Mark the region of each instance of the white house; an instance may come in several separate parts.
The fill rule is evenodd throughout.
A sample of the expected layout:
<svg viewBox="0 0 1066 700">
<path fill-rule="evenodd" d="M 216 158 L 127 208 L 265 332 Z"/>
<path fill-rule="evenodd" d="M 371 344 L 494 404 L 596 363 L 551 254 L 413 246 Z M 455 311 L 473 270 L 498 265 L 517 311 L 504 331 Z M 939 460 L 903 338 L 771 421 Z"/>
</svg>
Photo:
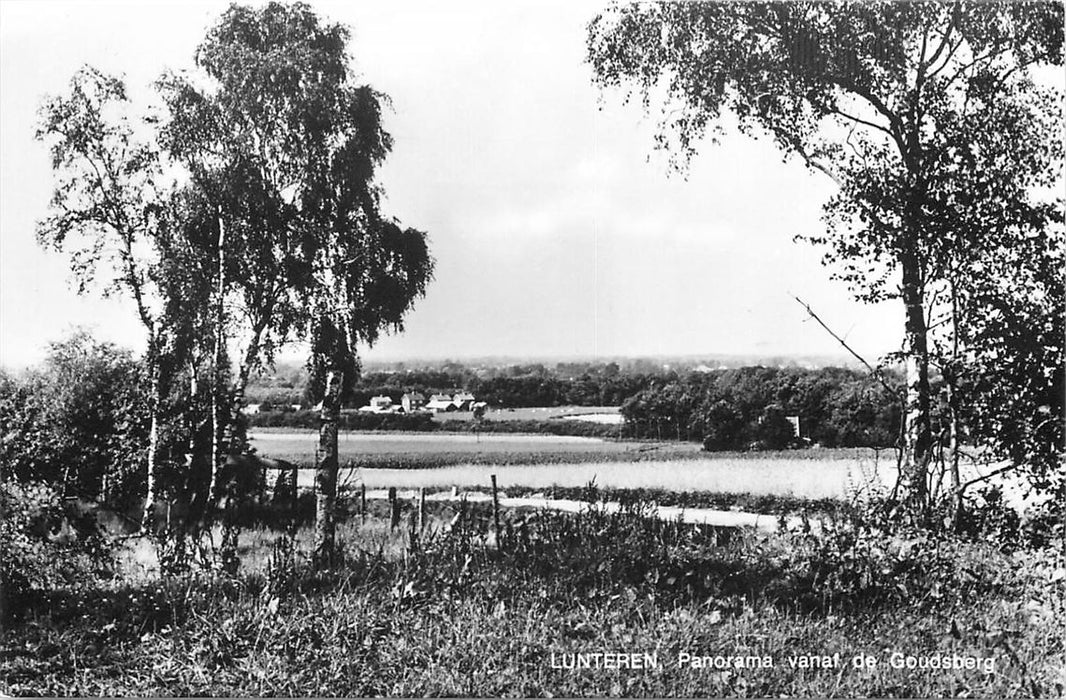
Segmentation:
<svg viewBox="0 0 1066 700">
<path fill-rule="evenodd" d="M 358 410 L 365 413 L 389 413 L 395 411 L 390 397 L 383 395 L 371 397 L 369 405 L 361 407 Z"/>
<path fill-rule="evenodd" d="M 404 411 L 409 413 L 413 411 L 418 411 L 426 406 L 426 400 L 424 395 L 418 392 L 412 392 L 406 393 L 401 397 L 401 405 Z"/>
</svg>

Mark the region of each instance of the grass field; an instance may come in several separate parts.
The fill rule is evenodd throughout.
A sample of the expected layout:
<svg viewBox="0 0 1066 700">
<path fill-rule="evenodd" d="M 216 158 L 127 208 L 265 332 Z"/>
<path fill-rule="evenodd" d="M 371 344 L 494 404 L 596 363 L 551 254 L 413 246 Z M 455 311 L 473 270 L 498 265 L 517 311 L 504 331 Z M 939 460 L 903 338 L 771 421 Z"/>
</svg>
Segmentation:
<svg viewBox="0 0 1066 700">
<path fill-rule="evenodd" d="M 311 529 L 299 530 L 289 559 L 280 532 L 266 528 L 245 533 L 243 573 L 233 580 L 206 572 L 105 582 L 91 588 L 50 591 L 35 601 L 9 636 L 0 636 L 0 693 L 15 695 L 553 696 L 920 697 L 1061 697 L 1066 679 L 1062 619 L 1066 606 L 1054 552 L 1011 556 L 983 543 L 931 539 L 912 533 L 840 531 L 824 538 L 798 532 L 763 536 L 750 533 L 723 541 L 712 531 L 642 518 L 639 512 L 510 515 L 505 548 L 490 544 L 491 510 L 475 507 L 467 524 L 412 548 L 403 528 L 390 532 L 378 502 L 366 524 L 342 522 L 338 534 L 349 556 L 337 572 L 316 572 L 307 567 Z M 566 655 L 623 652 L 651 654 L 657 662 L 647 669 L 567 668 L 556 661 Z M 973 661 L 969 668 L 929 668 L 929 659 Z M 840 665 L 795 665 L 797 657 L 840 658 Z M 714 660 L 703 667 L 681 662 L 683 654 Z M 758 658 L 759 667 L 732 665 L 736 659 Z M 451 510 L 430 515 L 435 526 L 448 520 Z M 870 665 L 852 666 L 855 656 L 874 660 Z"/>
<path fill-rule="evenodd" d="M 444 488 L 453 484 L 488 489 L 490 473 L 512 494 L 553 485 L 572 492 L 594 479 L 599 486 L 632 490 L 638 497 L 615 509 L 596 504 L 599 491 L 586 489 L 588 507 L 576 514 L 525 508 L 505 509 L 496 528 L 491 503 L 426 501 L 426 533 L 416 533 L 416 501 L 401 500 L 401 526 L 391 530 L 386 500 L 370 500 L 365 518 L 349 492 L 340 499 L 338 537 L 345 554 L 332 572 L 312 568 L 314 497 L 306 492 L 291 515 L 250 525 L 240 536 L 240 573 L 224 577 L 216 568 L 162 573 L 148 538 L 124 542 L 118 575 L 34 593 L 8 635 L 0 635 L 0 695 L 375 695 L 722 696 L 1061 697 L 1066 683 L 1066 647 L 1061 620 L 1066 611 L 1066 577 L 1059 552 L 1002 549 L 981 537 L 934 535 L 832 503 L 788 502 L 782 495 L 815 498 L 848 494 L 848 484 L 891 470 L 891 456 L 853 449 L 709 455 L 677 444 L 629 443 L 543 436 L 498 436 L 470 445 L 468 435 L 348 435 L 345 454 L 361 464 L 406 463 L 404 470 L 359 467 L 341 472 L 348 485 Z M 712 507 L 769 512 L 815 506 L 822 527 L 763 532 L 716 528 L 651 517 L 652 507 L 673 492 L 686 509 L 702 498 Z M 632 652 L 656 658 L 650 669 L 566 668 L 556 658 Z M 313 460 L 314 434 L 289 433 L 255 437 L 263 455 L 280 448 Z M 842 660 L 821 666 L 795 666 L 797 657 Z M 711 660 L 703 667 L 681 662 L 683 655 Z M 730 665 L 737 659 L 759 659 L 759 668 Z M 442 459 L 488 461 L 440 466 Z M 859 669 L 851 664 L 856 656 L 875 661 Z M 942 667 L 958 658 L 971 668 Z M 721 493 L 741 493 L 745 499 L 721 499 Z"/>
<path fill-rule="evenodd" d="M 611 454 L 644 450 L 650 447 L 668 447 L 663 444 L 603 440 L 596 438 L 551 435 L 447 433 L 416 433 L 358 432 L 344 431 L 338 436 L 342 462 L 351 456 L 390 453 L 516 453 L 587 452 L 599 454 Z M 251 443 L 261 455 L 298 462 L 313 461 L 318 439 L 317 432 L 297 429 L 257 429 L 250 432 Z M 698 444 L 670 444 L 671 451 L 694 452 L 699 450 Z"/>
<path fill-rule="evenodd" d="M 799 459 L 770 458 L 766 459 L 720 459 L 628 462 L 611 461 L 571 464 L 512 465 L 469 464 L 421 470 L 368 468 L 341 469 L 340 485 L 355 486 L 364 483 L 368 488 L 469 487 L 487 488 L 492 474 L 496 474 L 499 488 L 525 487 L 543 489 L 553 487 L 580 487 L 592 481 L 607 489 L 663 489 L 671 491 L 695 491 L 790 496 L 814 499 L 827 498 L 846 498 L 859 488 L 873 483 L 892 488 L 895 476 L 894 465 L 853 464 L 845 460 L 816 461 Z M 301 470 L 299 477 L 300 487 L 309 488 L 313 485 L 313 471 Z"/>
<path fill-rule="evenodd" d="M 340 438 L 341 462 L 354 464 L 341 470 L 340 485 L 349 487 L 365 484 L 368 488 L 487 487 L 491 474 L 496 474 L 501 488 L 581 487 L 593 480 L 601 487 L 620 489 L 653 489 L 791 496 L 814 499 L 846 497 L 858 488 L 874 484 L 891 487 L 895 479 L 895 463 L 889 454 L 856 449 L 706 454 L 696 444 L 610 441 L 591 438 L 539 435 L 499 435 L 409 434 L 349 433 Z M 255 431 L 252 441 L 260 454 L 308 466 L 314 465 L 317 435 L 311 432 L 281 431 Z M 313 485 L 313 471 L 301 470 L 298 483 L 304 489 Z"/>
</svg>

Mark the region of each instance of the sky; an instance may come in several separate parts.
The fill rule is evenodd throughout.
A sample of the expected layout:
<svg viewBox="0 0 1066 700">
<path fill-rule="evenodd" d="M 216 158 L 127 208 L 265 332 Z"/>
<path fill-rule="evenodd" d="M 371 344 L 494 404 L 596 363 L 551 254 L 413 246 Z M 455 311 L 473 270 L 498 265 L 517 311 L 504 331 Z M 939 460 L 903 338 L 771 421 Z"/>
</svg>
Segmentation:
<svg viewBox="0 0 1066 700">
<path fill-rule="evenodd" d="M 428 233 L 436 276 L 401 332 L 362 352 L 367 360 L 501 356 L 548 358 L 736 354 L 800 356 L 842 354 L 842 349 L 792 298 L 797 295 L 870 360 L 899 347 L 903 310 L 893 302 L 874 307 L 857 304 L 820 263 L 822 251 L 792 237 L 822 232 L 821 205 L 833 192 L 830 181 L 783 157 L 769 141 L 729 134 L 718 144 L 705 143 L 684 177 L 672 171 L 664 155 L 653 150 L 658 116 L 594 86 L 585 56 L 586 23 L 606 4 L 601 2 L 311 3 L 322 17 L 352 28 L 351 51 L 359 78 L 392 98 L 384 123 L 396 143 L 379 176 L 385 213 Z M 45 216 L 54 183 L 46 147 L 33 137 L 42 98 L 65 91 L 73 74 L 83 63 L 124 75 L 135 103 L 149 103 L 152 83 L 164 70 L 190 68 L 196 45 L 227 5 L 222 2 L 83 2 L 0 0 L 0 367 L 30 366 L 76 325 L 90 328 L 97 337 L 140 351 L 144 337 L 128 299 L 76 295 L 64 254 L 41 249 L 34 236 L 35 222 Z"/>
</svg>

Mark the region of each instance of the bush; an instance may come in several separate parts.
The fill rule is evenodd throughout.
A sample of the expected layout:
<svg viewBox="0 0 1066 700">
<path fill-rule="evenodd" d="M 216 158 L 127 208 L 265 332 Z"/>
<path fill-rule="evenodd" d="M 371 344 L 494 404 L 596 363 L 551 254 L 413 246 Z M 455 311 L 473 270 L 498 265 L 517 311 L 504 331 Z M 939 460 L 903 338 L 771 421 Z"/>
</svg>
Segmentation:
<svg viewBox="0 0 1066 700">
<path fill-rule="evenodd" d="M 1005 551 L 1042 549 L 1054 540 L 1062 538 L 1064 523 L 1063 512 L 1064 504 L 1060 501 L 1053 499 L 1040 506 L 1032 507 L 1021 513 L 1005 501 L 1002 491 L 996 487 L 989 487 L 969 495 L 955 528 L 962 534 L 973 539 L 993 543 Z"/>
<path fill-rule="evenodd" d="M 365 413 L 354 411 L 343 411 L 340 416 L 338 426 L 343 430 L 381 431 L 431 432 L 440 427 L 434 423 L 432 415 L 420 413 L 405 414 L 397 413 Z M 249 417 L 249 427 L 277 427 L 311 429 L 317 430 L 320 426 L 320 412 L 312 410 L 284 411 L 260 412 Z"/>
<path fill-rule="evenodd" d="M 437 421 L 432 414 L 424 413 L 401 414 L 397 413 L 364 413 L 347 411 L 340 414 L 339 429 L 352 431 L 447 432 L 473 432 L 510 434 L 525 433 L 607 438 L 618 436 L 619 426 L 571 420 L 488 420 L 480 421 L 449 419 Z M 307 411 L 259 413 L 249 417 L 249 424 L 253 427 L 318 429 L 320 424 L 318 411 Z"/>
<path fill-rule="evenodd" d="M 772 405 L 763 410 L 756 432 L 760 449 L 778 450 L 788 448 L 795 440 L 793 424 L 789 422 L 780 406 Z"/>
<path fill-rule="evenodd" d="M 744 425 L 737 411 L 728 403 L 724 401 L 717 401 L 705 411 L 702 420 L 704 424 L 705 437 L 703 443 L 705 451 L 721 451 L 738 449 L 743 442 L 744 432 Z"/>
<path fill-rule="evenodd" d="M 23 609 L 21 604 L 32 592 L 47 590 L 63 585 L 90 580 L 94 576 L 106 572 L 110 563 L 109 550 L 93 523 L 77 519 L 65 507 L 57 491 L 48 485 L 40 483 L 23 484 L 7 482 L 0 484 L 0 622 Z"/>
<path fill-rule="evenodd" d="M 24 483 L 41 481 L 58 487 L 62 492 L 105 502 L 123 509 L 144 493 L 144 457 L 148 439 L 148 405 L 143 387 L 142 367 L 130 354 L 106 343 L 97 343 L 83 330 L 66 340 L 52 345 L 43 367 L 20 379 L 0 376 L 0 424 L 6 426 L 0 440 L 0 470 Z"/>
</svg>

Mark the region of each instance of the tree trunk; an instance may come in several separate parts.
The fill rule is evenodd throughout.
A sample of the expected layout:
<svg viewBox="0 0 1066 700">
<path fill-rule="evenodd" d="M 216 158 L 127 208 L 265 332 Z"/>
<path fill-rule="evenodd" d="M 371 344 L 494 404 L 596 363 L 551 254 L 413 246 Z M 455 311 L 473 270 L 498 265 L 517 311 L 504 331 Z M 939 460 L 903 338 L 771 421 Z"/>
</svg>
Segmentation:
<svg viewBox="0 0 1066 700">
<path fill-rule="evenodd" d="M 951 464 L 950 469 L 954 526 L 957 530 L 961 524 L 964 505 L 959 466 L 959 415 L 961 410 L 958 383 L 959 359 L 958 311 L 958 301 L 955 283 L 951 282 L 952 353 L 949 372 L 945 372 L 945 381 L 948 392 L 948 402 L 950 418 L 950 432 L 949 436 Z"/>
<path fill-rule="evenodd" d="M 238 373 L 237 381 L 230 394 L 229 407 L 229 418 L 226 428 L 223 443 L 230 452 L 237 452 L 243 447 L 246 435 L 242 432 L 237 430 L 238 422 L 237 418 L 240 414 L 245 398 L 247 385 L 250 379 L 253 366 L 258 355 L 265 324 L 260 322 L 253 330 L 253 336 L 246 349 Z"/>
<path fill-rule="evenodd" d="M 151 364 L 150 428 L 146 464 L 146 494 L 143 511 L 142 522 L 142 530 L 154 527 L 154 509 L 156 497 L 156 484 L 155 477 L 159 440 L 159 419 L 162 401 L 162 381 L 160 364 L 161 360 L 158 353 L 150 350 Z"/>
<path fill-rule="evenodd" d="M 928 505 L 928 490 L 927 475 L 931 446 L 930 394 L 928 368 L 927 328 L 924 312 L 924 293 L 918 258 L 912 238 L 905 246 L 901 256 L 902 277 L 901 294 L 905 309 L 905 330 L 904 345 L 905 357 L 906 403 L 904 453 L 901 467 L 904 498 L 920 512 L 924 512 Z"/>
<path fill-rule="evenodd" d="M 217 286 L 215 304 L 215 342 L 213 362 L 213 378 L 211 390 L 212 435 L 211 456 L 211 473 L 208 491 L 209 499 L 218 499 L 218 472 L 221 466 L 221 460 L 225 458 L 220 447 L 224 438 L 220 423 L 220 402 L 221 384 L 223 380 L 222 364 L 224 352 L 224 306 L 225 282 L 224 254 L 225 238 L 225 227 L 221 216 L 218 216 L 219 232 L 217 262 Z"/>
<path fill-rule="evenodd" d="M 320 457 L 315 476 L 316 500 L 315 556 L 317 567 L 328 568 L 334 564 L 335 546 L 335 505 L 339 462 L 338 455 L 338 430 L 342 373 L 334 369 L 326 371 L 325 388 L 320 416 L 321 420 L 319 445 Z"/>
</svg>

